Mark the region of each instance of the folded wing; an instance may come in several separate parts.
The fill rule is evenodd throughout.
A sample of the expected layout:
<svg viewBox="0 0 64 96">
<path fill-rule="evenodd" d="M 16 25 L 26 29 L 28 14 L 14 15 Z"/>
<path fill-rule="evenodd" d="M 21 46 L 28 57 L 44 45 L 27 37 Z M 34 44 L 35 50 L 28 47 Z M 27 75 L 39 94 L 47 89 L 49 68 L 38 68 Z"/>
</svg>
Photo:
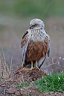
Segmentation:
<svg viewBox="0 0 64 96">
<path fill-rule="evenodd" d="M 28 35 L 28 30 L 23 36 L 21 41 L 21 45 L 22 57 L 22 63 L 24 66 L 25 62 L 26 55 L 27 47 L 29 42 Z"/>
</svg>

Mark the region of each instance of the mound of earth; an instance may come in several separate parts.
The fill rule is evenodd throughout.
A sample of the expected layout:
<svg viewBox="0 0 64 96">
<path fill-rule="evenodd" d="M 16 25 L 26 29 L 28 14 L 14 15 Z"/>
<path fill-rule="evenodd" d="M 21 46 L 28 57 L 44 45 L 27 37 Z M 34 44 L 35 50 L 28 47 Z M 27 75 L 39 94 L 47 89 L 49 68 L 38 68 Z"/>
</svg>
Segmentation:
<svg viewBox="0 0 64 96">
<path fill-rule="evenodd" d="M 22 81 L 26 81 L 30 82 L 42 77 L 43 76 L 43 72 L 39 69 L 38 68 L 34 68 L 31 70 L 30 68 L 26 68 L 20 67 L 14 74 L 13 79 L 17 80 L 17 82 Z"/>
<path fill-rule="evenodd" d="M 32 70 L 29 68 L 25 68 L 21 67 L 17 69 L 15 73 L 14 71 L 14 73 L 11 77 L 6 79 L 2 79 L 0 82 L 0 96 L 21 96 L 20 93 L 21 95 L 20 89 L 16 88 L 16 84 L 22 82 L 28 81 L 30 83 L 35 80 L 42 77 L 43 76 L 43 72 L 37 68 L 33 68 Z"/>
<path fill-rule="evenodd" d="M 32 86 L 21 88 L 17 88 L 16 85 L 18 83 L 28 81 L 31 85 L 32 81 L 33 81 L 37 79 L 42 77 L 44 73 L 40 70 L 37 68 L 32 69 L 32 70 L 28 68 L 25 68 L 22 67 L 18 68 L 18 70 L 15 70 L 17 71 L 13 74 L 14 75 L 7 79 L 2 79 L 0 82 L 0 96 L 64 96 L 64 93 L 58 92 L 47 92 L 43 93 L 39 91 L 39 89 L 35 87 L 34 89 L 34 86 Z"/>
</svg>

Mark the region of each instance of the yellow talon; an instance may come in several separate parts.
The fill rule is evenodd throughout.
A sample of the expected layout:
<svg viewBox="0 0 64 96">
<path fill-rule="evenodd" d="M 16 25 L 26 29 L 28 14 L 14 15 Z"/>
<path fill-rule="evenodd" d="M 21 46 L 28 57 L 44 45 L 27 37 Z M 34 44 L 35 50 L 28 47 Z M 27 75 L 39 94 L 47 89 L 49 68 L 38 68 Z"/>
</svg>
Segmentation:
<svg viewBox="0 0 64 96">
<path fill-rule="evenodd" d="M 35 67 L 40 70 L 38 67 L 38 64 L 36 60 L 36 66 Z"/>
<path fill-rule="evenodd" d="M 33 68 L 33 61 L 31 61 L 31 69 L 30 70 L 34 69 Z"/>
</svg>

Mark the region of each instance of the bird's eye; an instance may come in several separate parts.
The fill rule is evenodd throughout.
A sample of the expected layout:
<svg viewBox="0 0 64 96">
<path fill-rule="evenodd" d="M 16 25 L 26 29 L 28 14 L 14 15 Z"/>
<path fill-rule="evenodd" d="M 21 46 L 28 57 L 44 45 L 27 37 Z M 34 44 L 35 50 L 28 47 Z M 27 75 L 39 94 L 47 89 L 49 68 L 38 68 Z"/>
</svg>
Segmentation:
<svg viewBox="0 0 64 96">
<path fill-rule="evenodd" d="M 36 24 L 32 26 L 36 27 L 38 25 Z"/>
<path fill-rule="evenodd" d="M 33 25 L 28 28 L 32 29 L 38 25 L 36 24 Z"/>
</svg>

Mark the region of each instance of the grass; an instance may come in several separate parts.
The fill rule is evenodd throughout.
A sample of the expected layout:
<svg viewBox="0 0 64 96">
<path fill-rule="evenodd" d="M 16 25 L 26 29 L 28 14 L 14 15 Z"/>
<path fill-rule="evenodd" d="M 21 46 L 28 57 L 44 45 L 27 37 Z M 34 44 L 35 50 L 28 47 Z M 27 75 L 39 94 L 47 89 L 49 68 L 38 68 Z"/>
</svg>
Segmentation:
<svg viewBox="0 0 64 96">
<path fill-rule="evenodd" d="M 27 82 L 19 82 L 21 83 L 17 83 L 16 86 L 18 88 L 28 87 L 29 85 L 29 83 Z"/>
<path fill-rule="evenodd" d="M 14 12 L 19 15 L 22 16 L 26 17 L 24 16 L 30 16 L 34 15 L 37 16 L 41 16 L 42 14 L 43 18 L 47 17 L 52 14 L 52 10 L 54 15 L 55 10 L 56 6 L 55 8 L 56 4 L 55 6 L 56 0 L 31 0 L 33 1 L 29 0 L 25 1 L 27 0 L 19 0 L 15 3 L 14 8 Z M 59 3 L 59 2 L 58 1 L 58 3 Z"/>
<path fill-rule="evenodd" d="M 61 0 L 9 0 L 3 1 L 5 0 L 0 0 L 0 11 L 1 13 L 17 15 L 25 17 L 28 16 L 35 16 L 33 15 L 38 16 L 42 15 L 44 18 L 49 16 L 52 15 L 59 15 L 64 16 L 64 1 L 63 0 L 59 1 Z"/>
<path fill-rule="evenodd" d="M 64 91 L 64 73 L 63 72 L 61 73 L 56 73 L 49 75 L 41 77 L 43 78 L 38 79 L 35 81 L 34 82 L 34 88 L 36 85 L 38 89 L 43 92 L 50 91 Z M 27 87 L 31 85 L 27 82 L 20 82 L 22 83 L 18 83 L 17 86 L 19 88 Z"/>
<path fill-rule="evenodd" d="M 49 75 L 42 77 L 42 78 L 35 81 L 35 85 L 37 85 L 38 89 L 42 91 L 64 91 L 64 73 L 55 73 L 50 75 Z"/>
<path fill-rule="evenodd" d="M 3 49 L 2 44 L 0 43 L 2 55 L 3 55 L 0 59 L 0 82 L 2 78 L 9 78 L 11 76 L 11 72 L 12 68 L 11 70 L 12 66 L 12 57 L 11 60 L 10 67 L 9 65 L 6 61 L 4 51 L 5 50 L 7 49 Z"/>
</svg>

